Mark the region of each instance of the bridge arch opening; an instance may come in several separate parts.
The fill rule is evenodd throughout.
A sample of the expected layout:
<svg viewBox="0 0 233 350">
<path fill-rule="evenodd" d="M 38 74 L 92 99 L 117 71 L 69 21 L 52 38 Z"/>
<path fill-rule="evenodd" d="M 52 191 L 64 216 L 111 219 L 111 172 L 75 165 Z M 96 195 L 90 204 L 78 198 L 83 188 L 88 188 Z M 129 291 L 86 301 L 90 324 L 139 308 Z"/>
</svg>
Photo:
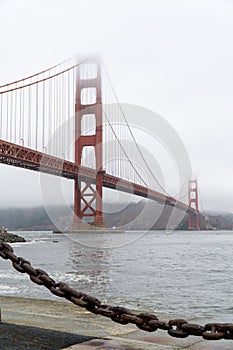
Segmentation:
<svg viewBox="0 0 233 350">
<path fill-rule="evenodd" d="M 94 169 L 96 169 L 96 163 L 95 150 L 94 146 L 85 146 L 84 148 L 83 146 L 82 152 L 81 165 Z"/>
<path fill-rule="evenodd" d="M 90 225 L 94 224 L 94 217 L 96 209 L 96 185 L 88 182 L 85 182 L 81 181 L 80 186 L 80 191 L 82 195 L 81 205 L 82 221 L 85 223 L 92 224 Z"/>
<path fill-rule="evenodd" d="M 97 64 L 95 63 L 84 63 L 80 66 L 79 70 L 80 74 L 80 79 L 82 80 L 95 79 L 97 76 Z"/>
<path fill-rule="evenodd" d="M 84 114 L 82 115 L 81 124 L 81 135 L 87 136 L 85 135 L 94 135 L 96 132 L 96 118 L 95 114 Z"/>
<path fill-rule="evenodd" d="M 95 87 L 91 87 L 85 88 L 85 87 L 81 89 L 81 104 L 84 105 L 92 105 L 96 103 L 96 100 L 97 92 Z"/>
</svg>

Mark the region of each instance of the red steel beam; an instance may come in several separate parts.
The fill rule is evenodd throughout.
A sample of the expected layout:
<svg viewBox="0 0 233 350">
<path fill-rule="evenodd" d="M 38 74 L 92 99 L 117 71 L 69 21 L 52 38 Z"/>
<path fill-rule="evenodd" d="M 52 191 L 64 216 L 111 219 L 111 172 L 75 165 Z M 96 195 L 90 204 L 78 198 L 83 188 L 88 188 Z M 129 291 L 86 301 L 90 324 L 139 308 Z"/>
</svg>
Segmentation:
<svg viewBox="0 0 233 350">
<path fill-rule="evenodd" d="M 78 176 L 85 179 L 90 179 L 94 182 L 97 172 L 90 168 L 82 166 L 78 166 L 74 163 L 66 160 L 43 153 L 38 151 L 15 144 L 1 140 L 0 141 L 0 162 L 3 163 L 14 166 L 55 175 L 71 179 L 75 179 Z"/>
<path fill-rule="evenodd" d="M 91 183 L 96 183 L 96 180 L 98 172 L 95 170 L 81 165 L 79 166 L 72 162 L 59 158 L 28 148 L 2 140 L 0 138 L 0 163 L 23 168 L 31 170 L 50 174 L 70 179 L 77 179 L 78 177 L 81 179 L 87 180 Z M 117 190 L 153 200 L 167 205 L 174 206 L 179 209 L 192 213 L 196 212 L 194 209 L 190 208 L 185 204 L 172 197 L 170 197 L 141 185 L 133 183 L 105 173 L 103 173 L 103 185 L 104 187 Z"/>
</svg>

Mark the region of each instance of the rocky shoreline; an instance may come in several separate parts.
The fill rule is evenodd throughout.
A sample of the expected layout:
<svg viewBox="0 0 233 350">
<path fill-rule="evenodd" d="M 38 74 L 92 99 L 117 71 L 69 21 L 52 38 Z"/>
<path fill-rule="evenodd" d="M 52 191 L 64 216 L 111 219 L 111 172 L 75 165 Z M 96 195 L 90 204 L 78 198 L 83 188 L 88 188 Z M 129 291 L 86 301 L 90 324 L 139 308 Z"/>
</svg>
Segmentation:
<svg viewBox="0 0 233 350">
<path fill-rule="evenodd" d="M 6 242 L 9 243 L 22 242 L 26 242 L 26 240 L 24 238 L 14 234 L 8 233 L 2 233 L 4 234 L 0 234 L 0 243 Z"/>
</svg>

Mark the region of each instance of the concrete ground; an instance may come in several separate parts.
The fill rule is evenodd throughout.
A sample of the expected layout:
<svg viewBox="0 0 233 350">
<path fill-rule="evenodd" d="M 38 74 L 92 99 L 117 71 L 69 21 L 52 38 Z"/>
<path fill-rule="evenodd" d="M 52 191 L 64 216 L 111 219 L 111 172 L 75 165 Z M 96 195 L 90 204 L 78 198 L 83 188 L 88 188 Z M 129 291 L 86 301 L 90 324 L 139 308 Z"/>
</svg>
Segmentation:
<svg viewBox="0 0 233 350">
<path fill-rule="evenodd" d="M 171 337 L 164 331 L 158 331 L 150 333 L 139 330 L 133 325 L 119 325 L 106 318 L 94 315 L 85 310 L 67 302 L 59 302 L 10 297 L 0 297 L 1 318 L 0 329 L 0 350 L 58 350 L 62 349 L 71 350 L 107 350 L 111 349 L 144 350 L 166 350 L 170 349 L 177 350 L 181 349 L 202 350 L 228 350 L 233 349 L 233 341 L 206 341 L 199 337 L 195 337 L 191 336 L 184 339 L 179 339 Z M 168 320 L 167 316 L 163 315 L 158 315 L 161 320 Z"/>
</svg>

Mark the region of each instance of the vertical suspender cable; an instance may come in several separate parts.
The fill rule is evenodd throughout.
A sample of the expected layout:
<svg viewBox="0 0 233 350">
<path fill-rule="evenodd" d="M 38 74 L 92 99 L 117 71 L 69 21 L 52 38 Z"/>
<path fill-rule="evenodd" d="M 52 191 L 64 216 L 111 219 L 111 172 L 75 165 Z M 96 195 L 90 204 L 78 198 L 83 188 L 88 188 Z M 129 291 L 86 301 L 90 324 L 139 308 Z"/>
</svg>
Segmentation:
<svg viewBox="0 0 233 350">
<path fill-rule="evenodd" d="M 56 144 L 56 156 L 58 156 L 60 155 L 59 140 L 60 142 L 59 133 L 59 129 L 58 131 L 59 125 L 59 117 L 60 119 L 59 111 L 60 113 L 59 108 L 59 76 L 57 77 L 56 94 L 56 108 L 57 112 L 56 119 L 56 125 L 55 134 L 57 135 L 56 140 L 57 141 Z"/>
<path fill-rule="evenodd" d="M 58 132 L 59 118 L 59 103 L 58 99 L 59 83 L 59 79 L 60 78 L 56 77 L 56 102 L 55 100 L 56 106 L 56 117 L 55 121 L 56 125 L 55 129 L 56 141 L 56 156 L 59 156 L 59 136 Z"/>
<path fill-rule="evenodd" d="M 73 69 L 73 92 L 72 101 L 74 101 L 73 104 L 74 102 L 73 109 L 74 107 L 74 112 L 73 114 L 74 116 L 72 124 L 72 135 L 75 135 L 75 117 L 76 119 L 75 110 L 76 93 L 76 79 L 77 81 L 76 69 Z M 75 151 L 73 147 L 73 162 L 75 159 Z M 73 140 L 75 144 L 75 137 Z"/>
<path fill-rule="evenodd" d="M 66 73 L 63 73 L 62 78 L 62 97 L 61 95 L 62 101 L 62 151 L 65 159 L 66 157 L 66 150 L 67 152 L 65 141 L 66 132 L 67 126 L 65 120 L 66 122 L 66 107 L 67 101 L 65 85 L 66 87 Z"/>
<path fill-rule="evenodd" d="M 57 136 L 55 132 L 56 130 L 56 113 L 57 109 L 56 102 L 56 93 L 57 89 L 56 84 L 57 86 L 56 82 L 56 78 L 57 77 L 53 78 L 54 82 L 54 91 L 53 95 L 54 99 L 53 107 L 54 111 L 53 126 L 53 136 L 54 134 L 53 140 L 53 144 L 54 148 L 53 151 L 53 155 L 57 156 L 56 155 L 56 136 Z"/>
<path fill-rule="evenodd" d="M 63 73 L 62 76 L 62 97 L 61 95 L 62 103 L 62 122 L 61 126 L 62 138 L 62 152 L 65 159 L 66 156 L 65 137 L 66 133 L 65 113 L 66 102 L 65 89 L 65 73 Z"/>
<path fill-rule="evenodd" d="M 22 124 L 21 129 L 22 134 L 21 136 L 22 140 L 22 144 L 23 146 L 25 141 L 24 138 L 24 88 L 22 88 L 22 106 L 21 104 L 22 108 L 22 121 L 21 119 Z"/>
<path fill-rule="evenodd" d="M 13 123 L 12 119 L 13 109 L 13 91 L 11 91 L 10 94 L 10 140 L 12 143 L 12 135 Z"/>
<path fill-rule="evenodd" d="M 36 85 L 36 121 L 35 136 L 35 147 L 37 151 L 38 148 L 38 124 L 39 112 L 38 97 L 38 82 Z"/>
<path fill-rule="evenodd" d="M 43 105 L 42 114 L 43 114 L 42 117 L 42 150 L 44 153 L 45 149 L 45 83 L 43 80 L 42 90 L 43 88 L 42 95 L 42 107 Z"/>
<path fill-rule="evenodd" d="M 6 108 L 6 137 L 8 141 L 8 129 L 9 125 L 8 127 L 9 122 L 8 113 L 8 93 L 5 95 L 7 95 Z"/>
<path fill-rule="evenodd" d="M 22 96 L 21 98 L 22 89 L 19 89 L 19 133 L 18 137 L 19 135 L 19 141 L 18 141 L 21 145 L 21 117 L 22 101 Z"/>
<path fill-rule="evenodd" d="M 51 79 L 49 79 L 48 92 L 48 121 L 47 138 L 47 146 L 49 147 L 48 152 L 49 153 L 51 154 L 51 133 L 52 127 L 51 129 L 52 115 L 52 110 L 51 106 L 52 102 L 52 83 Z"/>
<path fill-rule="evenodd" d="M 3 136 L 3 125 L 2 110 L 2 99 L 3 95 L 1 93 L 0 96 L 0 137 L 2 140 Z"/>
<path fill-rule="evenodd" d="M 0 140 L 2 137 L 2 94 L 0 94 Z"/>
<path fill-rule="evenodd" d="M 68 70 L 67 75 L 67 102 L 68 100 L 67 107 L 67 124 L 68 122 L 67 129 L 67 136 L 66 134 L 67 144 L 66 142 L 67 156 L 68 160 L 70 160 L 70 127 L 70 122 L 71 118 L 70 113 L 70 73 Z"/>
<path fill-rule="evenodd" d="M 63 75 L 58 76 L 60 77 L 60 81 L 59 96 L 60 112 L 60 123 L 59 127 L 60 139 L 60 155 L 63 159 L 64 156 L 63 149 L 63 135 L 62 124 L 63 116 L 62 112 L 63 110 L 63 106 L 62 89 L 62 83 Z"/>
<path fill-rule="evenodd" d="M 29 85 L 28 90 L 28 147 L 31 147 L 31 88 Z"/>
<path fill-rule="evenodd" d="M 59 157 L 62 157 L 61 144 L 61 127 L 60 129 L 61 123 L 61 96 L 60 98 L 61 90 L 61 77 L 59 74 L 58 79 L 58 95 L 57 99 L 58 107 L 58 146 L 59 154 L 58 152 Z"/>
<path fill-rule="evenodd" d="M 18 131 L 17 124 L 17 114 L 18 108 L 17 110 L 18 100 L 18 91 L 16 88 L 15 95 L 15 108 L 14 113 L 15 111 L 14 116 L 14 142 L 17 143 L 17 129 Z M 17 82 L 15 87 L 17 88 Z"/>
<path fill-rule="evenodd" d="M 52 99 L 51 97 L 52 104 L 51 109 L 52 107 L 52 113 L 51 117 L 52 117 L 51 121 L 52 131 L 51 129 L 52 135 L 51 154 L 54 155 L 55 155 L 55 78 L 52 78 Z"/>
</svg>

